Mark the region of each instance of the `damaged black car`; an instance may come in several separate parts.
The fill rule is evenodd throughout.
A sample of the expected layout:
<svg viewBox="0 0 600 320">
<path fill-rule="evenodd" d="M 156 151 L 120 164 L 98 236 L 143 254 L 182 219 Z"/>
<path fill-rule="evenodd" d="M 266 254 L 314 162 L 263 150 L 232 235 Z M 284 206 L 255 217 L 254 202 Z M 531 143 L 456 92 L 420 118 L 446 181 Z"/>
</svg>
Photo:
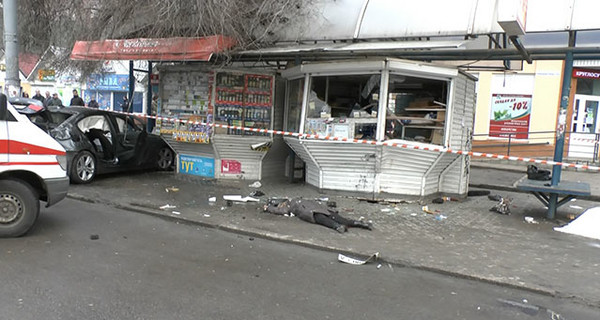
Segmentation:
<svg viewBox="0 0 600 320">
<path fill-rule="evenodd" d="M 175 154 L 166 142 L 160 136 L 147 133 L 145 119 L 134 115 L 126 115 L 103 110 L 80 107 L 58 107 L 40 108 L 35 102 L 28 105 L 21 97 L 20 101 L 12 101 L 21 113 L 27 115 L 31 121 L 50 133 L 67 151 L 68 163 L 67 169 L 71 182 L 82 184 L 91 182 L 97 175 L 114 172 L 143 169 L 150 169 L 169 170 L 173 168 Z"/>
</svg>

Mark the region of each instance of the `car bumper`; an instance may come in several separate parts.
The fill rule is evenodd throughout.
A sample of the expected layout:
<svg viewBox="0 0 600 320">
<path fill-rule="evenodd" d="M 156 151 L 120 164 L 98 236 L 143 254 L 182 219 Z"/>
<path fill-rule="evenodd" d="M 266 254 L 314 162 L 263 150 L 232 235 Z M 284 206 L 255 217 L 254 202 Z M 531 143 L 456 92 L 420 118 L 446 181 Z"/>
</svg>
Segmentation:
<svg viewBox="0 0 600 320">
<path fill-rule="evenodd" d="M 65 198 L 68 192 L 69 184 L 69 177 L 63 177 L 61 178 L 44 179 L 45 181 L 47 192 L 47 202 L 46 207 L 53 205 Z"/>
</svg>

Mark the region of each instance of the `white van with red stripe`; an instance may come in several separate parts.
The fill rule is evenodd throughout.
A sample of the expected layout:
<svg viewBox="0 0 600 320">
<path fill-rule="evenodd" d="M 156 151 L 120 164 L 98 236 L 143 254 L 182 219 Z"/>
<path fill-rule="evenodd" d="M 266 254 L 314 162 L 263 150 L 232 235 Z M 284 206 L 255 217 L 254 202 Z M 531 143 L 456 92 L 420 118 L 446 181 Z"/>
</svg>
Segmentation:
<svg viewBox="0 0 600 320">
<path fill-rule="evenodd" d="M 65 198 L 68 190 L 69 182 L 66 172 L 67 165 L 66 152 L 61 145 L 23 115 L 18 113 L 8 102 L 5 94 L 0 94 L 0 237 L 16 237 L 25 234 L 34 224 L 39 214 L 41 200 L 46 202 L 46 206 L 50 206 Z"/>
</svg>

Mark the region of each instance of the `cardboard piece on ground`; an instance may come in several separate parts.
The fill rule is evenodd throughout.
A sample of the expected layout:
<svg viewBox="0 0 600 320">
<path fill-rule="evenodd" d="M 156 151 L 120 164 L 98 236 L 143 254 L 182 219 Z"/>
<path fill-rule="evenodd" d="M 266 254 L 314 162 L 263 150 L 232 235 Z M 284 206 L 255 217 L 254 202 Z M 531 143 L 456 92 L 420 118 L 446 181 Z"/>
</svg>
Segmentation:
<svg viewBox="0 0 600 320">
<path fill-rule="evenodd" d="M 361 260 L 354 258 L 349 257 L 342 254 L 338 254 L 338 261 L 354 265 L 363 265 L 372 260 L 377 260 L 378 256 L 379 256 L 379 252 L 376 252 L 369 257 L 365 260 Z"/>
<path fill-rule="evenodd" d="M 595 239 L 600 240 L 600 207 L 595 207 L 587 210 L 579 216 L 579 217 L 568 224 L 562 227 L 555 227 L 554 230 L 565 233 L 567 233 Z"/>
<path fill-rule="evenodd" d="M 226 200 L 234 201 L 239 202 L 259 202 L 260 200 L 256 198 L 250 197 L 243 197 L 240 195 L 223 195 L 223 199 Z"/>
</svg>

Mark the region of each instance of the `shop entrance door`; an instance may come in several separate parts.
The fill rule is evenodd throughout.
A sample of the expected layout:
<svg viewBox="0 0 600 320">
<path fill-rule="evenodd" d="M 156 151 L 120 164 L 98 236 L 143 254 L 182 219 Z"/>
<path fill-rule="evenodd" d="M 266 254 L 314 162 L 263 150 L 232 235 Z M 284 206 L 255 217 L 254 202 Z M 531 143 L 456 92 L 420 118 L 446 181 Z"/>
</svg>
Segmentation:
<svg viewBox="0 0 600 320">
<path fill-rule="evenodd" d="M 573 114 L 570 131 L 572 132 L 569 137 L 569 142 L 568 157 L 573 158 L 594 160 L 598 160 L 598 138 L 600 134 L 599 116 L 600 96 L 580 95 L 575 95 L 575 99 L 573 107 Z"/>
</svg>

